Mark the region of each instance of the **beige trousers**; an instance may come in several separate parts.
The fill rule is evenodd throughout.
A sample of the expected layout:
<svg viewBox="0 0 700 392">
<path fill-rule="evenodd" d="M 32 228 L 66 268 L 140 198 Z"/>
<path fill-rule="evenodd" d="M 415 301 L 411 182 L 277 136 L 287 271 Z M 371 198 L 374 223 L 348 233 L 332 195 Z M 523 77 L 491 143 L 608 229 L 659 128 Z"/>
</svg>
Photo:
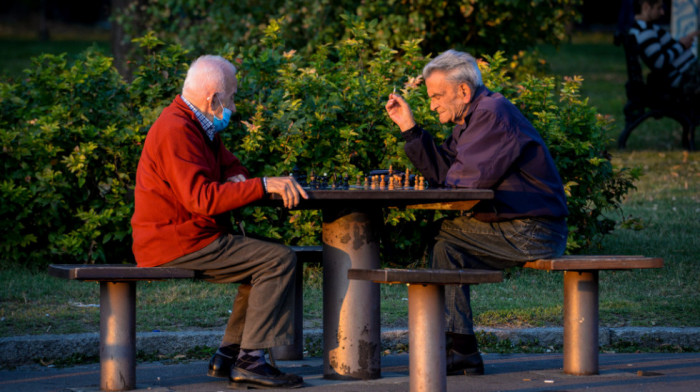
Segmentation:
<svg viewBox="0 0 700 392">
<path fill-rule="evenodd" d="M 232 234 L 224 234 L 211 244 L 200 250 L 162 265 L 162 267 L 176 267 L 200 271 L 202 278 L 215 283 L 240 283 L 233 305 L 232 313 L 228 321 L 221 346 L 238 344 L 245 349 L 260 349 L 292 344 L 293 340 L 294 300 L 294 282 L 296 255 L 290 248 L 284 245 Z"/>
</svg>

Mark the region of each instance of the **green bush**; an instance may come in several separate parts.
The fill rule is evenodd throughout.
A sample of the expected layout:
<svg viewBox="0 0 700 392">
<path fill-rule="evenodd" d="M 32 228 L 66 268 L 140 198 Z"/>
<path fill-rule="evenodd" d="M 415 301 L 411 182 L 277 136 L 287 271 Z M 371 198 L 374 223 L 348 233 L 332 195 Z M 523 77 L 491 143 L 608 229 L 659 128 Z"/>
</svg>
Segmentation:
<svg viewBox="0 0 700 392">
<path fill-rule="evenodd" d="M 312 52 L 318 45 L 351 37 L 352 33 L 346 30 L 343 21 L 347 20 L 371 26 L 372 45 L 377 50 L 381 44 L 397 48 L 407 40 L 420 39 L 423 53 L 437 53 L 453 47 L 466 48 L 475 53 L 491 53 L 501 49 L 510 55 L 531 47 L 538 42 L 557 43 L 566 38 L 566 29 L 578 19 L 577 7 L 583 4 L 581 0 L 486 1 L 480 0 L 463 0 L 455 1 L 433 0 L 404 1 L 390 0 L 360 1 L 352 0 L 294 0 L 242 1 L 212 0 L 208 1 L 160 0 L 158 2 L 134 1 L 116 16 L 116 22 L 123 26 L 127 36 L 135 37 L 144 34 L 146 29 L 158 32 L 160 38 L 169 42 L 178 42 L 184 47 L 201 53 L 219 50 L 223 42 L 248 46 L 258 44 L 256 30 L 276 19 L 280 21 L 280 35 L 290 48 Z"/>
<path fill-rule="evenodd" d="M 63 56 L 45 55 L 38 57 L 19 84 L 0 83 L 0 141 L 2 145 L 2 169 L 0 181 L 0 210 L 2 265 L 21 263 L 131 261 L 130 221 L 135 170 L 146 131 L 179 90 L 192 55 L 178 45 L 165 45 L 151 33 L 136 41 L 142 51 L 131 83 L 122 80 L 107 57 L 90 50 L 70 65 Z M 371 33 L 363 24 L 348 24 L 349 37 L 334 44 L 321 45 L 306 57 L 285 48 L 276 20 L 265 29 L 260 45 L 237 49 L 227 44 L 219 52 L 240 65 L 238 112 L 232 126 L 223 134 L 226 145 L 240 157 L 254 175 L 287 175 L 296 166 L 303 173 L 347 173 L 351 179 L 377 168 L 413 169 L 405 157 L 398 129 L 388 118 L 382 106 L 395 86 L 414 108 L 416 119 L 440 139 L 451 132 L 449 127 L 440 125 L 430 109 L 419 71 L 429 59 L 421 54 L 418 40 L 404 42 L 398 50 L 381 45 L 375 50 Z M 619 200 L 631 189 L 635 173 L 614 169 L 605 155 L 604 120 L 578 95 L 580 79 L 528 78 L 519 82 L 509 79 L 510 62 L 499 51 L 481 63 L 486 85 L 512 99 L 543 134 L 560 169 L 567 188 L 571 212 L 569 250 L 573 251 L 589 245 L 614 227 L 602 213 L 619 208 Z M 247 207 L 236 213 L 246 222 L 249 231 L 281 239 L 290 244 L 311 244 L 320 242 L 320 212 Z M 386 231 L 384 246 L 390 245 L 393 259 L 412 261 L 424 251 L 427 239 L 422 237 L 420 229 L 434 218 L 427 212 L 388 210 L 383 223 L 394 228 Z"/>
</svg>

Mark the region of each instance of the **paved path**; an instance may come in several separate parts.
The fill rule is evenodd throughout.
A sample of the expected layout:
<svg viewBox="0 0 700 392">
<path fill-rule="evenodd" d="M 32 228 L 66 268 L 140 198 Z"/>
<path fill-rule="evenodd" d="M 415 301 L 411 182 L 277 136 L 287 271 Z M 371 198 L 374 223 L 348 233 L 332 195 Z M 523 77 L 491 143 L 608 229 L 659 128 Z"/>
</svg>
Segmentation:
<svg viewBox="0 0 700 392">
<path fill-rule="evenodd" d="M 469 377 L 463 376 L 448 376 L 448 391 L 516 391 L 521 392 L 552 391 L 608 391 L 612 392 L 639 391 L 700 391 L 700 353 L 671 354 L 661 353 L 643 353 L 639 354 L 601 354 L 600 359 L 601 374 L 593 376 L 569 376 L 562 373 L 562 354 L 485 354 L 486 375 Z M 382 356 L 382 378 L 369 381 L 346 381 L 326 380 L 322 378 L 323 366 L 320 358 L 311 358 L 300 361 L 281 361 L 277 364 L 286 372 L 293 372 L 303 376 L 306 384 L 303 390 L 340 392 L 361 391 L 383 392 L 408 391 L 408 354 Z M 93 364 L 60 369 L 31 366 L 19 367 L 11 371 L 5 370 L 0 371 L 0 392 L 99 391 L 99 364 Z M 181 364 L 143 363 L 137 366 L 137 388 L 142 391 L 164 392 L 173 391 L 212 392 L 229 390 L 226 381 L 205 376 L 207 361 L 196 361 Z"/>
</svg>

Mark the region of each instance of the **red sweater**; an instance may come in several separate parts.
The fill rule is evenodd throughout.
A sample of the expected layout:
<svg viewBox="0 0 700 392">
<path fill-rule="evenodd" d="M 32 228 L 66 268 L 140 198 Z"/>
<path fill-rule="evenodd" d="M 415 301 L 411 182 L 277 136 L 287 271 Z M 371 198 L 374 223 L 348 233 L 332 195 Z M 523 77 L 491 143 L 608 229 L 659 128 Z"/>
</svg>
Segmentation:
<svg viewBox="0 0 700 392">
<path fill-rule="evenodd" d="M 231 176 L 242 174 L 248 179 L 249 172 L 234 155 L 225 148 L 218 133 L 211 142 L 193 113 L 178 95 L 173 102 L 164 110 L 148 132 L 137 168 L 135 192 L 135 210 L 131 221 L 133 232 L 133 251 L 138 265 L 142 267 L 157 266 L 204 248 L 226 231 L 224 227 L 216 223 L 215 216 L 240 207 L 259 199 L 265 194 L 260 177 L 236 183 L 225 181 Z"/>
</svg>

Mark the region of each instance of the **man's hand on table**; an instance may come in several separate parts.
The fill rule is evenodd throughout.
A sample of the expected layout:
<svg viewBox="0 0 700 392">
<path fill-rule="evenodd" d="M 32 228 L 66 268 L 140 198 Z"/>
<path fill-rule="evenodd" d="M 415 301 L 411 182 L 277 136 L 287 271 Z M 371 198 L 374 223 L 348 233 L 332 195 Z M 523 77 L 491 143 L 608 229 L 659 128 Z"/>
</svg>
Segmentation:
<svg viewBox="0 0 700 392">
<path fill-rule="evenodd" d="M 291 208 L 297 206 L 301 200 L 301 198 L 308 199 L 308 195 L 293 177 L 266 177 L 267 185 L 267 192 L 280 195 L 282 197 L 285 208 Z"/>
</svg>

